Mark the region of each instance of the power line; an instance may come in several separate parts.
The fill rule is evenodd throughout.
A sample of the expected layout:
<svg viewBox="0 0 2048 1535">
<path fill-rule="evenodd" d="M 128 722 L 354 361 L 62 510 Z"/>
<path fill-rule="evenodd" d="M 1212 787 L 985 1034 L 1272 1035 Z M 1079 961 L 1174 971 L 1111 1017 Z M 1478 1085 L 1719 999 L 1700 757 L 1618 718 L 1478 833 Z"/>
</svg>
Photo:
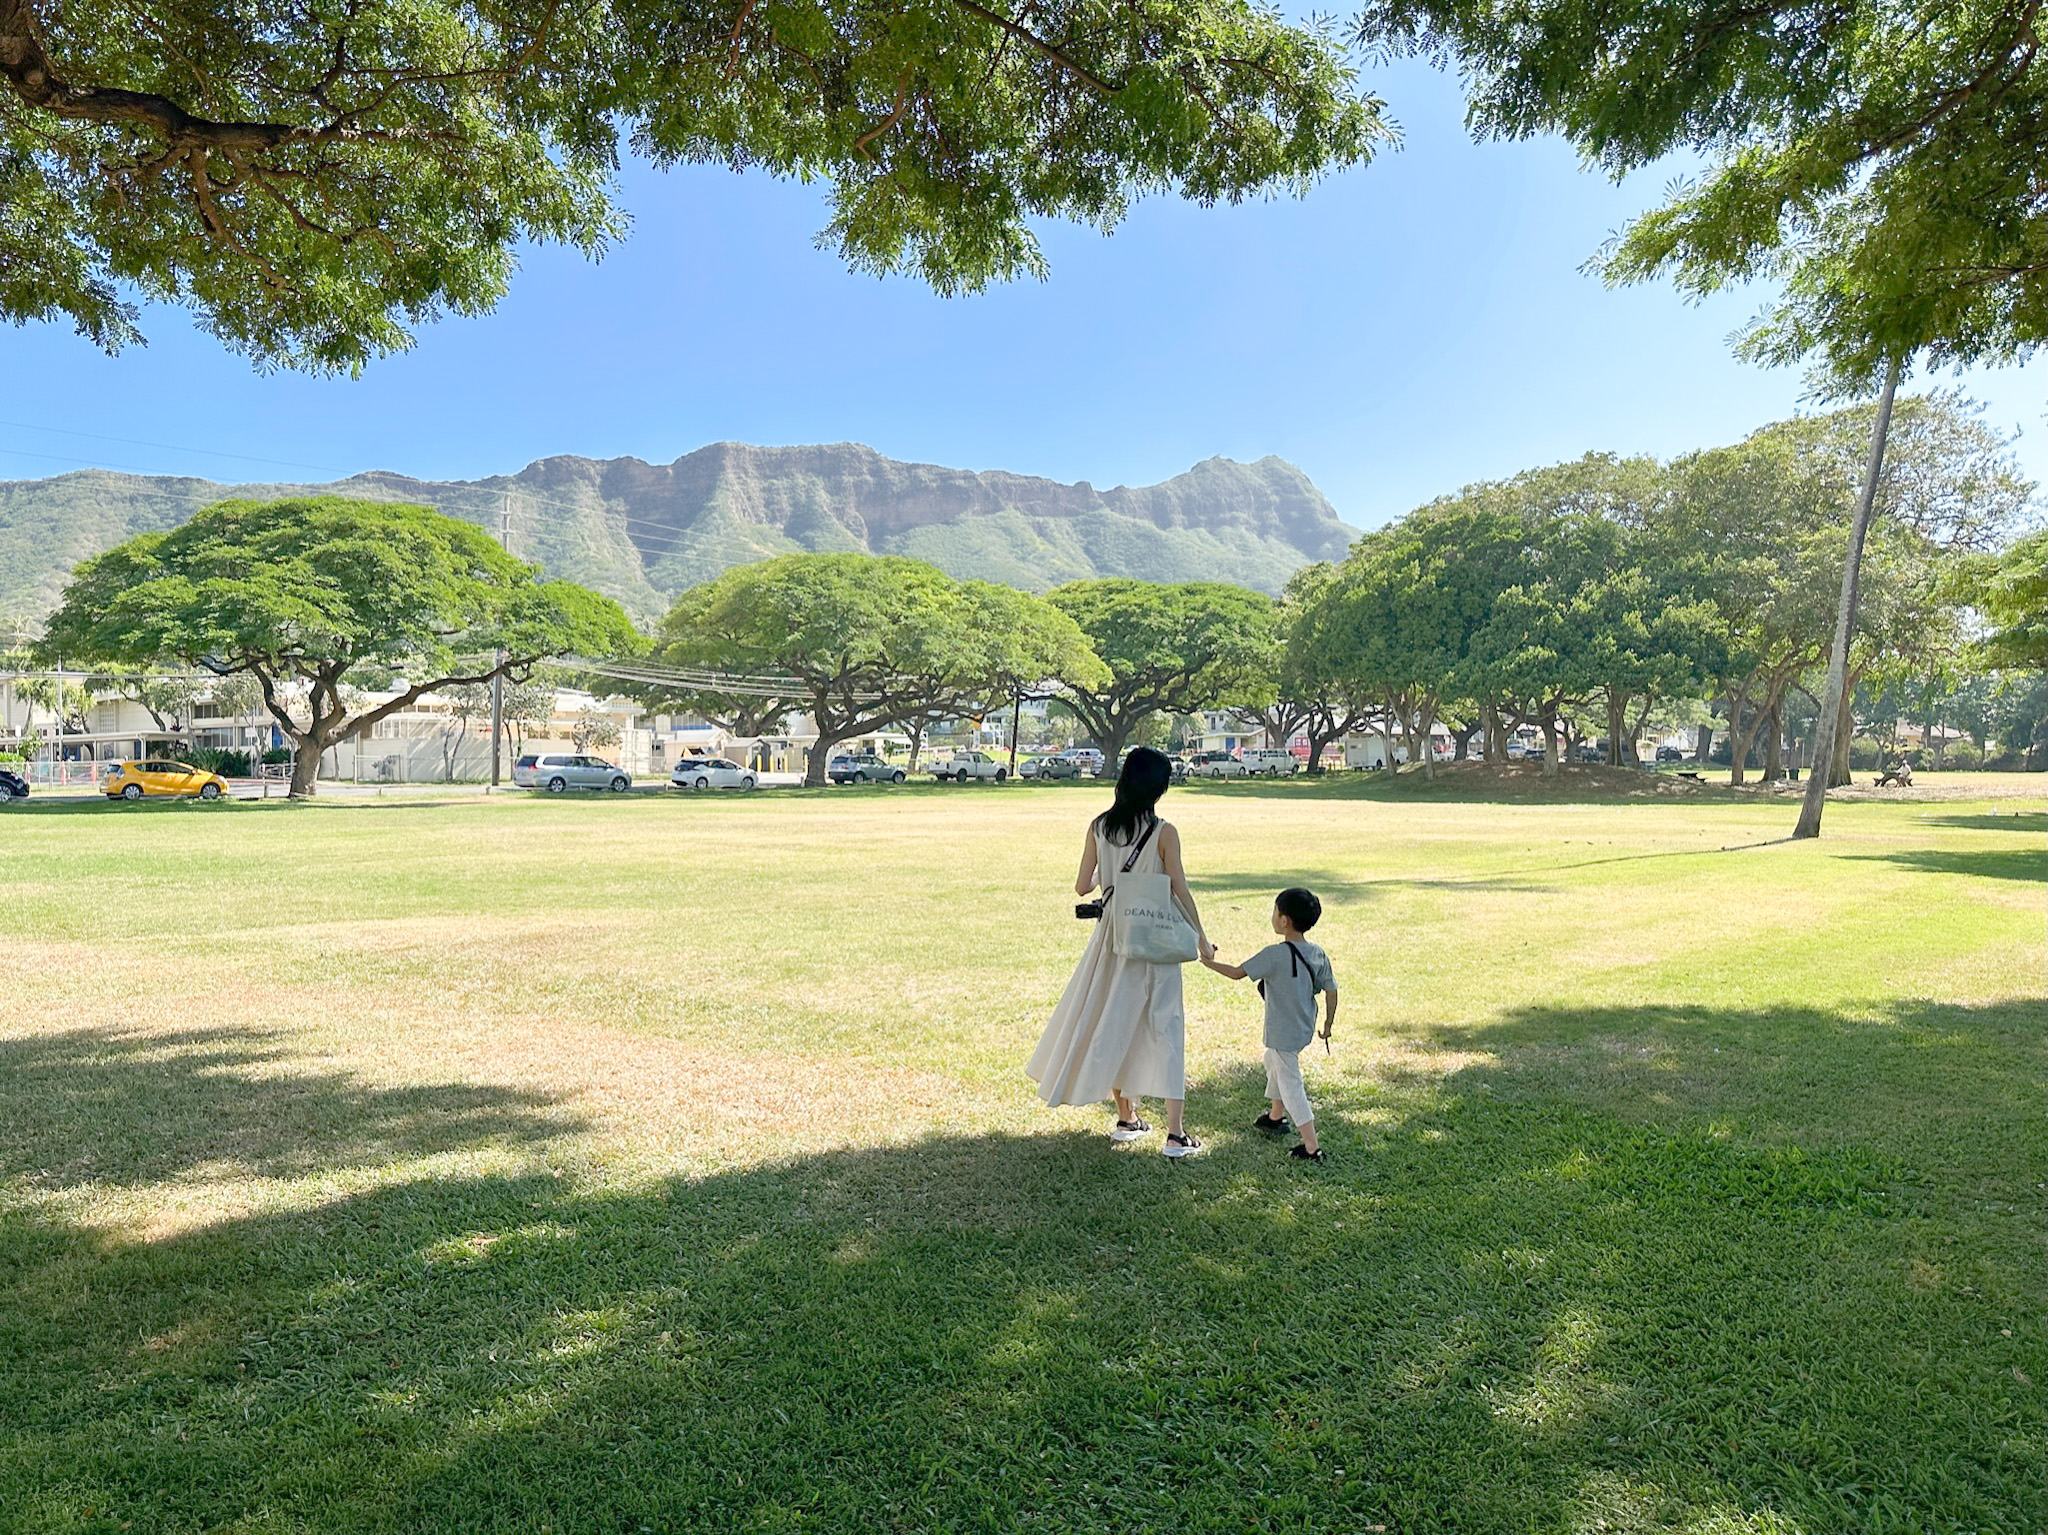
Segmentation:
<svg viewBox="0 0 2048 1535">
<path fill-rule="evenodd" d="M 204 448 L 192 448 L 58 427 L 6 421 L 0 421 L 0 428 L 46 433 L 133 446 L 140 446 L 196 456 L 207 456 L 313 470 L 325 473 L 346 474 L 332 466 L 313 465 Z"/>
</svg>

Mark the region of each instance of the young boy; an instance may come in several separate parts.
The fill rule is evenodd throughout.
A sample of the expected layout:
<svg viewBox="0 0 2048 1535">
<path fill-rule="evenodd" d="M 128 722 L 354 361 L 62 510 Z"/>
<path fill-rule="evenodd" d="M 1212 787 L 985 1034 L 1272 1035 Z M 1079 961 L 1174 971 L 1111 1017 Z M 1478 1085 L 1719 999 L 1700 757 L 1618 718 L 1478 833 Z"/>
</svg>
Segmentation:
<svg viewBox="0 0 2048 1535">
<path fill-rule="evenodd" d="M 1321 1162 L 1326 1158 L 1320 1148 L 1298 1056 L 1315 1036 L 1315 993 L 1325 997 L 1321 1038 L 1330 1039 L 1338 1004 L 1338 992 L 1327 954 L 1304 936 L 1320 919 L 1321 903 L 1312 891 L 1294 886 L 1278 893 L 1270 922 L 1281 941 L 1262 949 L 1239 967 L 1211 958 L 1202 961 L 1209 969 L 1230 979 L 1257 978 L 1265 1007 L 1264 1038 L 1269 1110 L 1253 1123 L 1255 1129 L 1276 1134 L 1287 1128 L 1283 1113 L 1291 1117 L 1302 1142 L 1289 1151 L 1293 1158 Z"/>
</svg>

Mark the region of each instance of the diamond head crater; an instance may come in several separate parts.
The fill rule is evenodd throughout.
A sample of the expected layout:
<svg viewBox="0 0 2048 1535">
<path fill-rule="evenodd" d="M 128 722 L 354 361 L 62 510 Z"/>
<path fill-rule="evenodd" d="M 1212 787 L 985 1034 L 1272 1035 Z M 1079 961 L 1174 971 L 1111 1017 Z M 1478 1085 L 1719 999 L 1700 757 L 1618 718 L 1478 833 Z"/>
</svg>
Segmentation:
<svg viewBox="0 0 2048 1535">
<path fill-rule="evenodd" d="M 421 503 L 504 532 L 509 548 L 555 575 L 581 581 L 616 598 L 643 623 L 661 614 L 678 592 L 731 566 L 793 551 L 855 550 L 916 556 L 950 573 L 1039 590 L 1091 576 L 1223 580 L 1274 593 L 1305 563 L 1342 558 L 1355 535 L 1301 469 L 1274 456 L 1247 464 L 1216 456 L 1156 485 L 1102 489 L 1001 471 L 978 472 L 893 460 L 858 444 L 770 447 L 727 442 L 706 446 L 663 466 L 632 458 L 546 457 L 511 475 L 439 483 L 376 470 L 326 484 L 225 484 L 194 478 L 83 471 L 39 480 L 0 482 L 0 619 L 34 622 L 53 608 L 73 566 L 135 533 L 172 528 L 214 500 L 319 493 Z"/>
</svg>

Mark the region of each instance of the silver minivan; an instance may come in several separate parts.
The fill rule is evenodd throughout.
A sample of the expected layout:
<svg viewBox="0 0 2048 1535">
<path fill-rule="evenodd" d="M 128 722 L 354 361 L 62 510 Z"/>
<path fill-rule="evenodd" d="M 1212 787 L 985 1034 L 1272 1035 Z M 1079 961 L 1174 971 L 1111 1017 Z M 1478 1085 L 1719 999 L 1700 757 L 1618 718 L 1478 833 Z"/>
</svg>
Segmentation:
<svg viewBox="0 0 2048 1535">
<path fill-rule="evenodd" d="M 557 794 L 572 788 L 607 789 L 618 793 L 631 788 L 632 778 L 618 767 L 604 759 L 590 755 L 530 753 L 521 756 L 514 763 L 512 774 L 515 785 L 528 788 L 542 788 Z"/>
</svg>

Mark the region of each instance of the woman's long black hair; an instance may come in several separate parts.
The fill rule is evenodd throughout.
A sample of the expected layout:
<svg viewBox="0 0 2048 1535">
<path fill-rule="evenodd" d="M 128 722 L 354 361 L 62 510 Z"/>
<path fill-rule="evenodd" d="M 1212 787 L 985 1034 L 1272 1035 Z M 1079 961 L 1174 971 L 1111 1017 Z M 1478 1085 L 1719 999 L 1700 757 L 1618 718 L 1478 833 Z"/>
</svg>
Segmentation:
<svg viewBox="0 0 2048 1535">
<path fill-rule="evenodd" d="M 1100 824 L 1113 844 L 1126 845 L 1131 843 L 1148 820 L 1156 818 L 1156 804 L 1170 785 L 1172 773 L 1170 760 L 1161 751 L 1140 745 L 1125 755 L 1115 786 L 1113 805 L 1100 818 Z"/>
</svg>

